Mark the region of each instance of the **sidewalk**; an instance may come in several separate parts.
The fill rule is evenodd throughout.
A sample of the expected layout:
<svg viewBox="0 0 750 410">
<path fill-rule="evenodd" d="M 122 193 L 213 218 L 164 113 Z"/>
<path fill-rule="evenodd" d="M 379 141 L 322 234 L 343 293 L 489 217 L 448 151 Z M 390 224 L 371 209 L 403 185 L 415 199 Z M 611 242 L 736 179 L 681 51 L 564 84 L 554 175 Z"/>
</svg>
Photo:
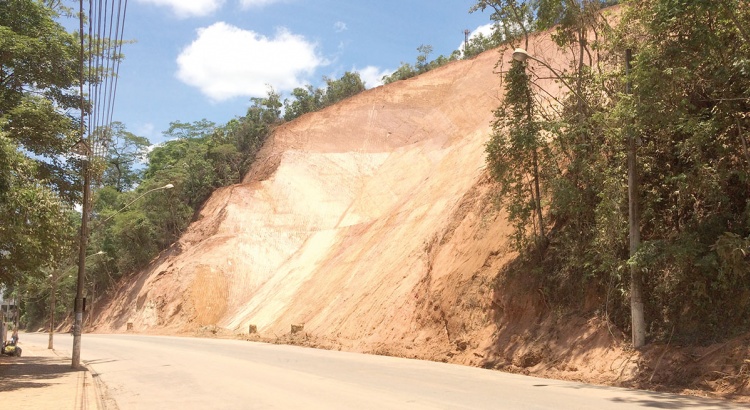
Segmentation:
<svg viewBox="0 0 750 410">
<path fill-rule="evenodd" d="M 0 356 L 0 395 L 4 403 L 12 403 L 12 408 L 45 409 L 101 409 L 92 375 L 87 369 L 77 370 L 71 369 L 71 360 L 68 353 L 46 349 L 39 346 L 26 344 L 21 341 L 18 345 L 23 349 L 21 357 Z"/>
</svg>

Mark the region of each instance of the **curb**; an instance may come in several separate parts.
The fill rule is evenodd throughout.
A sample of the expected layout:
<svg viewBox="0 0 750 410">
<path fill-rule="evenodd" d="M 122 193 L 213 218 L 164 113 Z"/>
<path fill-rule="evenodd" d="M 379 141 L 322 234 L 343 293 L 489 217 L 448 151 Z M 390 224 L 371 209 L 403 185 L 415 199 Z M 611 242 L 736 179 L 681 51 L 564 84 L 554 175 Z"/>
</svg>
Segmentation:
<svg viewBox="0 0 750 410">
<path fill-rule="evenodd" d="M 97 383 L 94 380 L 91 369 L 87 366 L 84 365 L 83 377 L 81 378 L 82 384 L 79 386 L 81 405 L 77 408 L 89 410 L 90 409 L 103 410 L 98 399 L 99 396 Z"/>
<path fill-rule="evenodd" d="M 76 388 L 75 409 L 86 410 L 105 410 L 106 408 L 100 400 L 100 388 L 94 379 L 94 375 L 99 376 L 87 365 L 84 362 L 80 367 L 81 372 L 77 379 Z M 59 358 L 72 360 L 67 354 L 62 354 L 56 349 L 51 349 L 52 353 Z"/>
</svg>

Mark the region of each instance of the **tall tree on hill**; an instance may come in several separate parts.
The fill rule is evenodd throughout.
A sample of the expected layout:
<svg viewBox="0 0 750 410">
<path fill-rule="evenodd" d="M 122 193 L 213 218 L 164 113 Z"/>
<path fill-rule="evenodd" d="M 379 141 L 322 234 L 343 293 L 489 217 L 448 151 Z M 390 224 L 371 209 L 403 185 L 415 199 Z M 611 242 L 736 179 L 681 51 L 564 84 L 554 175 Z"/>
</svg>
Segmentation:
<svg viewBox="0 0 750 410">
<path fill-rule="evenodd" d="M 510 44 L 528 44 L 529 31 L 553 29 L 551 36 L 559 48 L 569 51 L 571 62 L 556 65 L 572 70 L 558 70 L 534 55 L 532 61 L 536 66 L 533 76 L 548 76 L 564 86 L 562 98 L 551 97 L 546 90 L 536 94 L 538 99 L 551 98 L 550 102 L 541 105 L 553 108 L 543 111 L 540 107 L 537 114 L 529 114 L 536 122 L 536 144 L 526 146 L 530 154 L 528 160 L 516 155 L 496 156 L 497 142 L 505 135 L 510 142 L 519 131 L 510 127 L 531 130 L 517 118 L 507 123 L 508 113 L 502 110 L 503 106 L 535 104 L 534 98 L 519 99 L 512 87 L 518 80 L 514 66 L 505 75 L 507 94 L 497 113 L 499 120 L 507 121 L 499 134 L 497 125 L 488 147 L 488 159 L 492 169 L 525 170 L 531 181 L 526 191 L 515 190 L 515 195 L 528 198 L 541 210 L 541 197 L 545 195 L 549 219 L 556 227 L 556 237 L 552 245 L 552 255 L 565 255 L 557 258 L 557 266 L 544 280 L 559 289 L 579 283 L 581 277 L 611 276 L 613 267 L 621 260 L 622 237 L 619 233 L 612 237 L 612 232 L 619 232 L 621 221 L 619 205 L 615 205 L 613 217 L 613 201 L 602 201 L 604 192 L 618 192 L 619 166 L 611 163 L 620 153 L 603 115 L 616 100 L 611 85 L 610 70 L 601 65 L 605 58 L 590 38 L 603 38 L 608 29 L 599 12 L 603 2 L 590 0 L 543 0 L 536 2 L 503 1 L 479 1 L 474 9 L 494 8 L 493 16 L 504 29 Z M 501 194 L 507 199 L 509 195 L 507 179 L 500 179 Z M 523 225 L 516 222 L 516 244 Z M 510 217 L 517 215 L 517 207 L 508 207 Z M 535 223 L 546 223 L 539 211 Z M 622 198 L 618 193 L 608 199 Z M 543 188 L 531 189 L 541 183 Z M 536 84 L 534 77 L 527 81 Z M 511 164 L 500 164 L 505 160 Z"/>
</svg>

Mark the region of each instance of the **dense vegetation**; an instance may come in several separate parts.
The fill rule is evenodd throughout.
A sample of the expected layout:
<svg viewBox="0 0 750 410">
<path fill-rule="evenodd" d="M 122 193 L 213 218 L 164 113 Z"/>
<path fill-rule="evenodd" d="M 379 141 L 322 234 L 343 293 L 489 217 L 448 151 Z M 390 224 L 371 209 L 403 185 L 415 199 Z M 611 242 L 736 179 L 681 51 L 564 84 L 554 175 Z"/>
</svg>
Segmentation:
<svg viewBox="0 0 750 410">
<path fill-rule="evenodd" d="M 602 2 L 590 0 L 548 0 L 533 2 L 503 1 L 477 1 L 476 9 L 492 8 L 512 47 L 527 47 L 528 32 L 552 28 L 554 42 L 572 58 L 556 66 L 572 68 L 552 74 L 544 64 L 534 60 L 501 62 L 507 97 L 497 111 L 494 132 L 487 146 L 487 159 L 491 172 L 499 182 L 501 200 L 515 228 L 514 245 L 534 267 L 549 301 L 578 310 L 594 288 L 600 297 L 599 312 L 625 330 L 630 331 L 630 268 L 637 274 L 635 284 L 643 284 L 646 326 L 649 340 L 710 341 L 748 329 L 750 318 L 750 161 L 746 136 L 750 123 L 750 7 L 743 1 L 640 0 L 623 2 L 622 21 L 611 27 L 601 16 Z M 628 240 L 628 137 L 636 139 L 636 169 L 641 178 L 635 185 L 639 199 L 641 244 L 631 258 Z M 556 99 L 536 87 L 538 76 L 556 76 L 564 93 Z M 625 49 L 633 49 L 631 74 L 625 77 Z M 632 94 L 625 93 L 626 81 L 631 83 Z"/>
</svg>

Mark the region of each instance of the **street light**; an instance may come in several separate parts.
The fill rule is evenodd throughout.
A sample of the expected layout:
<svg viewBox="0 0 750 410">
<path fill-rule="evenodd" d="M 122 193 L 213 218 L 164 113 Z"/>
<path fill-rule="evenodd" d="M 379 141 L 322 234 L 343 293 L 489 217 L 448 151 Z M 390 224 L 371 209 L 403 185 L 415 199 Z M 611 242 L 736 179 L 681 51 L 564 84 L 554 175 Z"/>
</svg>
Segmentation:
<svg viewBox="0 0 750 410">
<path fill-rule="evenodd" d="M 546 67 L 550 72 L 564 84 L 570 91 L 576 95 L 580 102 L 589 107 L 588 102 L 554 69 L 547 63 L 540 59 L 530 54 L 524 49 L 519 47 L 515 49 L 512 55 L 513 60 L 523 63 L 530 59 L 539 63 Z"/>
<path fill-rule="evenodd" d="M 82 220 L 81 233 L 81 238 L 79 250 L 79 265 L 77 281 L 77 290 L 74 304 L 73 345 L 71 367 L 75 369 L 80 366 L 81 339 L 83 316 L 83 296 L 85 272 L 85 258 L 84 254 L 88 237 L 87 221 L 88 187 L 88 181 L 85 181 L 84 192 L 84 199 Z M 101 222 L 97 227 L 128 207 L 129 206 L 146 195 L 154 191 L 174 188 L 173 184 L 169 183 L 164 186 L 155 188 L 147 191 L 124 206 Z M 89 174 L 84 173 L 85 177 Z"/>
</svg>

